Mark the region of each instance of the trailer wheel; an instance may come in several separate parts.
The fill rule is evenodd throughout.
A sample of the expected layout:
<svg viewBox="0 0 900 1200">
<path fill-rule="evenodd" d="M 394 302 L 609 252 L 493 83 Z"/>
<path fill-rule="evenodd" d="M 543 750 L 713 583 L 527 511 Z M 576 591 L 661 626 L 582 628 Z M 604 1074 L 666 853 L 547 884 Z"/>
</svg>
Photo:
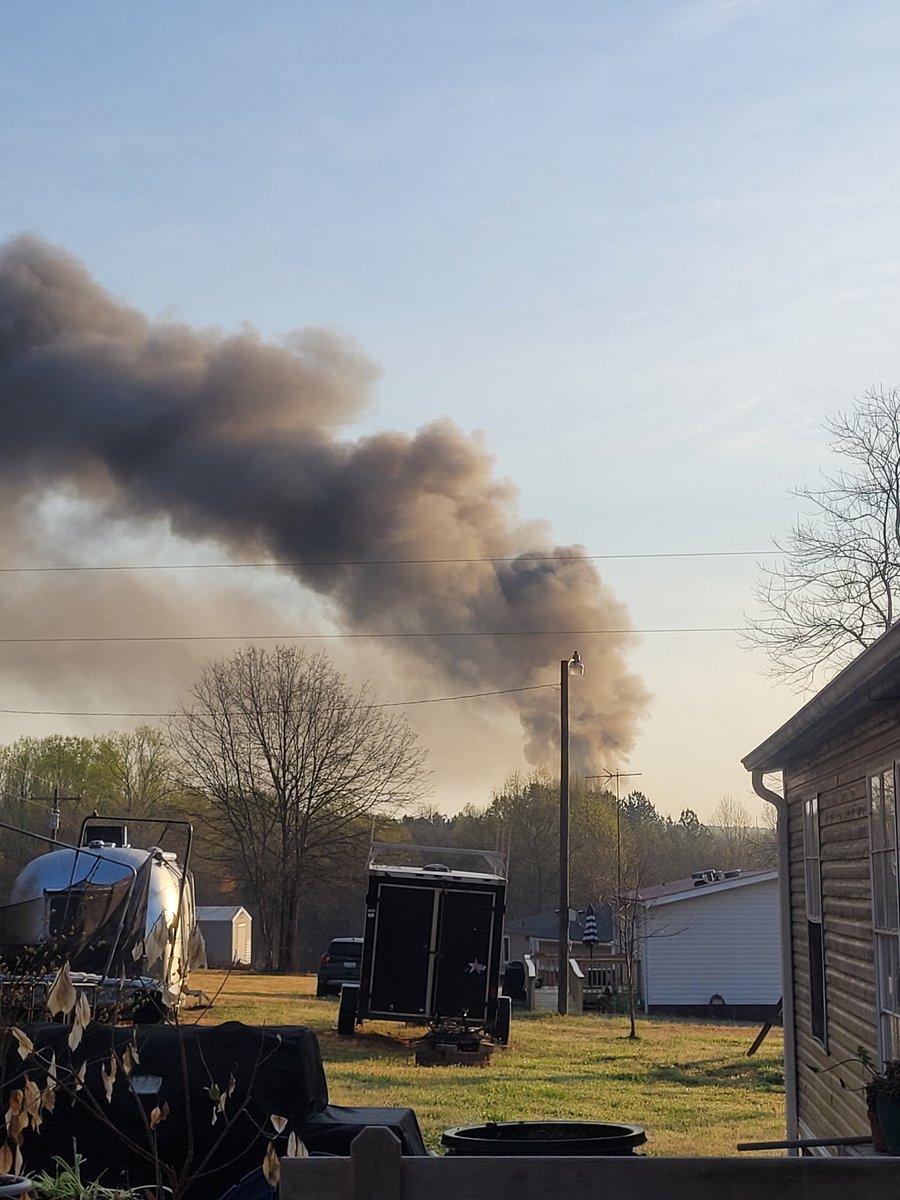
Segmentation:
<svg viewBox="0 0 900 1200">
<path fill-rule="evenodd" d="M 359 984 L 345 984 L 341 988 L 340 1000 L 337 1023 L 337 1031 L 339 1035 L 347 1037 L 355 1036 L 356 1020 L 358 1002 Z"/>
<path fill-rule="evenodd" d="M 510 1030 L 512 1000 L 507 996 L 500 996 L 498 1000 L 497 1016 L 494 1031 L 495 1040 L 502 1046 L 508 1046 Z"/>
</svg>

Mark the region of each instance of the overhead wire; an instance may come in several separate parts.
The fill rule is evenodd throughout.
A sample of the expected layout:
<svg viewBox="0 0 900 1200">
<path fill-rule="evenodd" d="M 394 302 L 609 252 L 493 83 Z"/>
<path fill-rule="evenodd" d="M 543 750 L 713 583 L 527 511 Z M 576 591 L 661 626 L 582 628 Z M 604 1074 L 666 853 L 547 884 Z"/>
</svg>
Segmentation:
<svg viewBox="0 0 900 1200">
<path fill-rule="evenodd" d="M 416 558 L 232 561 L 212 563 L 77 564 L 49 565 L 0 566 L 0 574 L 106 572 L 173 571 L 247 569 L 304 569 L 311 568 L 424 565 L 486 564 L 522 562 L 580 562 L 701 558 L 762 557 L 783 555 L 784 551 L 777 548 L 764 550 L 737 550 L 629 553 L 591 555 L 587 554 L 526 553 L 503 556 L 475 556 Z"/>
<path fill-rule="evenodd" d="M 388 701 L 369 704 L 362 706 L 368 709 L 379 709 L 415 706 L 504 695 L 548 689 L 558 690 L 559 683 L 548 683 L 521 687 L 399 701 Z M 90 717 L 153 718 L 176 718 L 181 715 L 178 711 L 156 712 L 128 712 L 81 710 L 44 710 L 0 708 L 1 715 L 65 716 Z"/>
<path fill-rule="evenodd" d="M 742 627 L 726 626 L 684 627 L 528 630 L 416 631 L 390 631 L 254 634 L 150 635 L 44 636 L 0 636 L 0 644 L 162 643 L 237 641 L 357 640 L 418 639 L 497 637 L 578 637 L 637 634 L 696 633 L 741 633 Z"/>
<path fill-rule="evenodd" d="M 488 637 L 570 637 L 675 634 L 740 633 L 740 627 L 726 626 L 537 630 L 419 631 L 385 631 L 253 634 L 45 636 L 0 636 L 1 645 L 145 644 L 201 642 L 432 639 Z M 782 551 L 734 550 L 589 555 L 573 554 L 523 554 L 508 556 L 436 558 L 316 560 L 202 563 L 11 566 L 0 567 L 0 574 L 81 573 L 242 569 L 438 565 L 494 564 L 516 562 L 559 562 L 757 557 Z M 139 712 L 48 710 L 0 708 L 0 714 L 9 715 L 107 717 L 157 719 L 178 716 L 171 712 Z M 407 707 L 500 695 L 559 686 L 553 683 L 527 687 L 380 703 L 371 708 Z"/>
<path fill-rule="evenodd" d="M 65 644 L 309 640 L 339 640 L 537 636 L 616 636 L 634 634 L 734 633 L 742 630 L 731 626 L 699 626 L 691 627 L 615 628 L 606 629 L 433 631 L 376 631 L 261 634 L 232 634 L 31 636 L 17 635 L 0 637 L 0 644 Z M 571 562 L 633 559 L 755 557 L 767 552 L 740 550 L 643 553 L 608 555 L 528 554 L 500 557 L 476 557 L 343 560 L 314 560 L 204 563 L 19 566 L 0 566 L 0 574 L 76 573 L 209 570 L 253 568 L 347 567 L 421 565 L 486 564 L 527 561 L 544 562 Z"/>
</svg>

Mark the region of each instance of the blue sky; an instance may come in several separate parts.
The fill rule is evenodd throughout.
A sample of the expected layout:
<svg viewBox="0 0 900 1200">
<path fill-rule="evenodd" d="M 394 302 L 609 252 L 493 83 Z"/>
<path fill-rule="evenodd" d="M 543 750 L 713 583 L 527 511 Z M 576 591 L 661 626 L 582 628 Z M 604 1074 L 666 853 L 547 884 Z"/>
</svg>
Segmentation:
<svg viewBox="0 0 900 1200">
<path fill-rule="evenodd" d="M 0 7 L 1 239 L 31 229 L 75 254 L 105 287 L 147 313 L 230 330 L 248 322 L 269 338 L 306 325 L 334 327 L 357 339 L 383 369 L 375 404 L 357 429 L 414 429 L 439 415 L 483 434 L 502 474 L 516 482 L 525 516 L 550 520 L 557 540 L 611 556 L 766 550 L 796 512 L 789 488 L 814 481 L 827 459 L 821 421 L 874 384 L 898 385 L 900 19 L 895 4 L 748 0 L 702 3 L 285 3 L 31 4 L 8 0 Z M 725 634 L 646 634 L 630 660 L 656 698 L 627 769 L 660 807 L 675 814 L 689 804 L 704 816 L 726 794 L 757 808 L 739 759 L 799 706 L 800 698 L 763 680 L 761 663 Z M 640 629 L 738 625 L 752 605 L 752 558 L 613 558 L 598 565 Z M 450 760 L 436 763 L 436 799 L 445 807 L 484 798 L 499 781 L 494 763 L 454 779 Z M 31 719 L 0 721 L 0 739 L 43 729 Z M 54 707 L 51 687 L 31 697 Z"/>
</svg>

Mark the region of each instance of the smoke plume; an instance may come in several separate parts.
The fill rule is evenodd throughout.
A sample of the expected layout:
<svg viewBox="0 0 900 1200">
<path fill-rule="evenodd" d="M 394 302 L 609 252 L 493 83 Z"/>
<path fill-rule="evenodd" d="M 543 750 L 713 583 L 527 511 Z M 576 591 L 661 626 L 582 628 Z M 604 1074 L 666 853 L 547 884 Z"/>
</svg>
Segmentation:
<svg viewBox="0 0 900 1200">
<path fill-rule="evenodd" d="M 433 421 L 411 436 L 391 431 L 359 438 L 340 435 L 366 408 L 378 370 L 354 342 L 323 330 L 307 330 L 278 345 L 247 331 L 231 336 L 153 321 L 109 296 L 72 257 L 34 237 L 19 237 L 0 248 L 0 491 L 7 516 L 7 543 L 14 544 L 42 497 L 63 492 L 111 520 L 169 527 L 181 540 L 215 542 L 232 558 L 283 561 L 305 591 L 315 593 L 345 632 L 404 635 L 383 643 L 394 663 L 460 692 L 532 688 L 558 680 L 559 662 L 577 645 L 587 663 L 586 675 L 572 688 L 572 764 L 583 769 L 617 767 L 629 750 L 648 694 L 627 666 L 629 616 L 576 546 L 554 546 L 545 525 L 519 519 L 515 487 L 495 477 L 492 458 L 477 438 L 466 436 L 447 421 Z M 552 763 L 559 730 L 558 706 L 548 690 L 522 690 L 499 702 L 513 706 L 522 727 L 528 761 Z M 137 608 L 113 614 L 99 598 L 90 606 L 95 623 L 115 619 L 119 628 Z M 566 631 L 624 631 L 598 636 Z"/>
</svg>

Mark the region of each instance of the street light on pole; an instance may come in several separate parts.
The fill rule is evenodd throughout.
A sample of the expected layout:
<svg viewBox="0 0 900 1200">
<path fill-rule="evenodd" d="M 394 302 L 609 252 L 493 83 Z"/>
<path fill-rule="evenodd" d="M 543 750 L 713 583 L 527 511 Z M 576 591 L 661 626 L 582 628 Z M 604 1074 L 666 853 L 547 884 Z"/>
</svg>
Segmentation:
<svg viewBox="0 0 900 1200">
<path fill-rule="evenodd" d="M 568 1015 L 569 911 L 569 731 L 568 708 L 568 681 L 570 675 L 584 675 L 584 665 L 579 653 L 576 649 L 570 660 L 560 660 L 560 774 L 559 793 L 559 915 L 558 938 L 558 985 L 557 1010 L 559 1015 Z"/>
</svg>

